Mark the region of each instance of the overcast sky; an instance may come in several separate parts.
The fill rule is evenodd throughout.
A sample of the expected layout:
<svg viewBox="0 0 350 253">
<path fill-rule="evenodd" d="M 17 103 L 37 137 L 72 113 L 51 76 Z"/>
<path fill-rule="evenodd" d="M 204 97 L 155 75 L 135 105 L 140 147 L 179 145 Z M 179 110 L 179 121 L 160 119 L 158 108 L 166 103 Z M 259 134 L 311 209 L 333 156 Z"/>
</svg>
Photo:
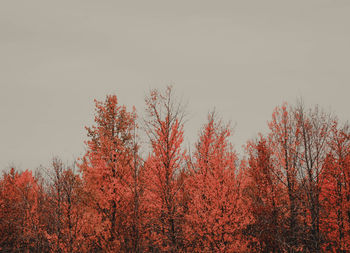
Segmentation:
<svg viewBox="0 0 350 253">
<path fill-rule="evenodd" d="M 274 107 L 285 101 L 294 103 L 297 97 L 302 96 L 308 105 L 318 104 L 331 109 L 343 120 L 349 120 L 350 94 L 350 1 L 346 0 L 283 0 L 202 1 L 95 1 L 79 0 L 59 1 L 11 1 L 1 0 L 0 8 L 0 169 L 13 165 L 23 169 L 34 168 L 41 164 L 46 165 L 55 154 L 67 161 L 83 154 L 86 137 L 84 126 L 92 124 L 94 109 L 93 99 L 104 99 L 106 94 L 116 93 L 121 104 L 135 105 L 141 115 L 144 111 L 144 96 L 150 88 L 174 84 L 177 93 L 188 103 L 189 120 L 186 126 L 187 142 L 195 140 L 201 125 L 205 122 L 207 112 L 215 106 L 223 118 L 237 124 L 232 140 L 238 150 L 249 139 L 265 129 Z"/>
</svg>

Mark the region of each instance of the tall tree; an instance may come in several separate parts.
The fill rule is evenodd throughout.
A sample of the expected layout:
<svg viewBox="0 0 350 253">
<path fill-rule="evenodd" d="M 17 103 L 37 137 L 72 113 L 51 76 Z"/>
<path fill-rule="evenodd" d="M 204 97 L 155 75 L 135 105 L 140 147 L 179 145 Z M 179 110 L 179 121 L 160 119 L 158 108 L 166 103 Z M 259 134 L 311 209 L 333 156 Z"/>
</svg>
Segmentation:
<svg viewBox="0 0 350 253">
<path fill-rule="evenodd" d="M 148 251 L 160 251 L 177 252 L 182 249 L 183 234 L 181 230 L 181 226 L 183 214 L 182 208 L 179 204 L 180 193 L 183 186 L 179 177 L 183 168 L 184 158 L 184 152 L 181 147 L 183 140 L 183 120 L 184 112 L 181 104 L 176 101 L 173 92 L 172 87 L 168 86 L 165 91 L 152 90 L 146 100 L 147 117 L 145 120 L 145 129 L 150 141 L 152 151 L 146 162 L 145 168 L 147 177 L 146 182 L 147 182 L 146 195 L 147 213 L 148 219 L 146 225 L 148 233 L 149 245 Z"/>
<path fill-rule="evenodd" d="M 106 97 L 104 102 L 95 101 L 96 107 L 95 125 L 87 128 L 89 139 L 86 144 L 88 149 L 79 168 L 81 168 L 86 189 L 91 193 L 92 201 L 90 206 L 93 213 L 94 225 L 93 233 L 96 237 L 94 240 L 94 248 L 106 251 L 128 251 L 132 240 L 130 237 L 130 214 L 133 213 L 135 181 L 134 159 L 137 148 L 133 139 L 135 126 L 136 113 L 127 111 L 125 106 L 118 106 L 116 95 L 111 95 Z"/>
<path fill-rule="evenodd" d="M 244 197 L 247 198 L 247 213 L 251 213 L 252 217 L 248 232 L 256 240 L 252 240 L 251 245 L 252 250 L 259 252 L 282 252 L 285 248 L 285 225 L 287 222 L 285 210 L 287 205 L 286 192 L 285 188 L 280 180 L 281 176 L 280 172 L 276 170 L 273 163 L 272 156 L 272 152 L 266 139 L 262 135 L 258 140 L 248 142 L 247 146 L 248 160 L 247 165 L 243 167 L 245 180 L 244 189 Z"/>
<path fill-rule="evenodd" d="M 324 236 L 324 240 L 325 242 L 323 246 L 324 251 L 348 252 L 350 249 L 350 183 L 350 126 L 347 124 L 339 128 L 337 121 L 334 121 L 331 130 L 331 137 L 329 141 L 330 150 L 324 163 L 321 178 L 322 183 L 320 188 L 320 201 L 323 207 L 320 222 L 320 229 Z"/>
<path fill-rule="evenodd" d="M 187 246 L 189 250 L 197 252 L 238 252 L 247 250 L 242 239 L 242 228 L 247 217 L 243 216 L 239 209 L 239 196 L 240 190 L 238 182 L 236 179 L 236 164 L 237 158 L 232 146 L 228 139 L 231 133 L 229 125 L 225 125 L 216 119 L 215 112 L 208 115 L 208 123 L 204 126 L 195 150 L 193 165 L 190 171 L 190 175 L 186 182 L 189 196 L 188 211 L 186 214 L 185 230 Z"/>
<path fill-rule="evenodd" d="M 281 172 L 279 180 L 285 185 L 288 197 L 288 205 L 287 209 L 289 220 L 287 229 L 288 231 L 286 243 L 286 247 L 290 253 L 296 251 L 303 249 L 303 242 L 302 230 L 300 220 L 300 204 L 301 198 L 300 193 L 298 190 L 297 169 L 299 165 L 299 151 L 300 153 L 299 141 L 297 137 L 299 131 L 291 108 L 286 105 L 288 104 L 284 104 L 280 107 L 276 107 L 272 115 L 272 119 L 269 123 L 270 132 L 269 137 L 269 141 L 271 144 L 271 148 L 273 160 L 273 166 L 275 166 L 276 170 Z"/>
<path fill-rule="evenodd" d="M 294 251 L 307 250 L 315 252 L 321 252 L 322 236 L 320 233 L 320 214 L 321 210 L 320 195 L 321 175 L 324 162 L 329 149 L 328 141 L 330 136 L 330 129 L 332 120 L 332 116 L 326 113 L 317 107 L 306 110 L 302 102 L 300 102 L 294 107 L 284 105 L 275 109 L 272 120 L 269 124 L 271 131 L 269 137 L 272 149 L 274 167 L 280 172 L 280 179 L 287 188 L 289 205 L 288 209 L 289 215 L 289 228 L 288 243 L 289 251 Z"/>
<path fill-rule="evenodd" d="M 320 252 L 321 250 L 320 218 L 321 207 L 320 198 L 321 176 L 326 157 L 329 151 L 329 141 L 331 130 L 330 132 L 333 119 L 331 115 L 323 111 L 317 106 L 306 110 L 302 102 L 299 102 L 293 110 L 297 128 L 296 139 L 297 137 L 299 145 L 298 164 L 297 169 L 300 180 L 300 190 L 302 193 L 304 201 L 303 202 L 306 212 L 305 218 L 307 219 L 309 224 L 308 227 L 304 233 L 305 234 L 304 239 L 309 250 L 315 252 Z"/>
<path fill-rule="evenodd" d="M 86 194 L 84 191 L 82 182 L 80 176 L 74 173 L 73 166 L 67 166 L 57 157 L 52 160 L 52 164 L 49 173 L 51 180 L 47 189 L 46 212 L 41 215 L 47 216 L 46 229 L 47 236 L 51 245 L 51 250 L 57 252 L 79 252 L 82 248 L 78 246 L 83 243 L 83 240 L 81 232 L 83 224 L 84 207 L 84 203 L 86 200 Z"/>
</svg>

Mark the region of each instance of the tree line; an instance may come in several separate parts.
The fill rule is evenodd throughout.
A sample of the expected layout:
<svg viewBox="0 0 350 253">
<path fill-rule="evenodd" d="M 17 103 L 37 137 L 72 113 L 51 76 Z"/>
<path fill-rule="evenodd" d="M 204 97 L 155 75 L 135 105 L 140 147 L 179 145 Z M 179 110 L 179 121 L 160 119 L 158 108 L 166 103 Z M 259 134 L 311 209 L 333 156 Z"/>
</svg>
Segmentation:
<svg viewBox="0 0 350 253">
<path fill-rule="evenodd" d="M 284 104 L 275 108 L 268 124 L 269 131 L 245 143 L 245 158 L 239 159 L 230 140 L 231 126 L 223 121 L 213 112 L 208 114 L 208 119 L 201 129 L 194 150 L 185 150 L 183 143 L 185 110 L 175 96 L 171 86 L 163 90 L 154 89 L 145 97 L 146 111 L 143 121 L 139 120 L 135 109 L 130 110 L 119 104 L 116 95 L 108 95 L 104 101 L 95 101 L 95 118 L 93 126 L 87 128 L 86 153 L 72 165 L 65 164 L 58 158 L 54 158 L 45 175 L 27 170 L 21 172 L 13 168 L 3 174 L 0 180 L 0 252 L 350 252 L 350 129 L 348 123 L 341 123 L 336 117 L 317 106 L 308 109 L 300 102 L 295 105 Z M 141 154 L 140 128 L 146 133 L 150 150 L 146 156 Z"/>
</svg>

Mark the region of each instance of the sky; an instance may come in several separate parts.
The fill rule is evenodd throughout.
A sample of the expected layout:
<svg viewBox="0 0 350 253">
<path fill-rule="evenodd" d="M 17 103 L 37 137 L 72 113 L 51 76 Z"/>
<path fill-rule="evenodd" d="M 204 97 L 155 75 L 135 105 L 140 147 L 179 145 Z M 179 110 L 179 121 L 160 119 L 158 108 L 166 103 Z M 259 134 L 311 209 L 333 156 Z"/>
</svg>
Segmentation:
<svg viewBox="0 0 350 253">
<path fill-rule="evenodd" d="M 350 0 L 281 0 L 181 1 L 107 1 L 72 0 L 48 1 L 25 1 L 1 0 L 0 7 L 0 170 L 14 165 L 20 169 L 33 169 L 41 165 L 46 166 L 53 156 L 59 156 L 65 161 L 71 161 L 84 153 L 86 136 L 84 127 L 93 124 L 94 110 L 94 99 L 103 100 L 107 94 L 117 94 L 120 103 L 130 108 L 135 104 L 139 115 L 144 115 L 144 97 L 151 88 L 163 88 L 170 84 L 174 86 L 176 92 L 187 104 L 188 119 L 185 128 L 187 146 L 197 139 L 199 129 L 206 120 L 207 113 L 214 108 L 227 121 L 231 121 L 235 127 L 232 141 L 239 152 L 244 143 L 266 129 L 274 107 L 286 101 L 292 104 L 301 96 L 309 106 L 317 104 L 328 110 L 332 110 L 342 121 L 349 120 L 350 95 Z"/>
</svg>

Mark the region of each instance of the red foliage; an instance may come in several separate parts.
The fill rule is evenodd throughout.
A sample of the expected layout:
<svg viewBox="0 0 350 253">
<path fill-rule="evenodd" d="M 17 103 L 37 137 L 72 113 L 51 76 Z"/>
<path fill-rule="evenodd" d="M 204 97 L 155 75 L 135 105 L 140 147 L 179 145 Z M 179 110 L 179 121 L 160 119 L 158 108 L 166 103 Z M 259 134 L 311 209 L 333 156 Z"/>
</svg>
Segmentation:
<svg viewBox="0 0 350 253">
<path fill-rule="evenodd" d="M 146 213 L 147 217 L 146 222 L 148 250 L 153 251 L 157 251 L 178 252 L 182 247 L 183 236 L 181 228 L 183 213 L 183 207 L 179 205 L 183 184 L 179 177 L 183 169 L 183 165 L 185 153 L 181 150 L 181 145 L 183 141 L 183 129 L 181 111 L 178 111 L 179 107 L 175 103 L 171 87 L 169 87 L 162 93 L 156 90 L 151 91 L 150 95 L 146 100 L 148 118 L 146 122 L 147 126 L 147 133 L 150 139 L 152 151 L 145 164 L 146 182 L 145 197 Z"/>
<path fill-rule="evenodd" d="M 350 251 L 350 140 L 349 129 L 347 126 L 339 130 L 337 123 L 335 122 L 331 129 L 332 137 L 330 140 L 330 151 L 325 161 L 322 176 L 321 201 L 324 207 L 321 222 L 321 229 L 325 237 L 324 250 L 333 250 L 339 252 L 345 252 Z"/>
<path fill-rule="evenodd" d="M 13 167 L 8 174 L 4 174 L 3 178 L 0 182 L 0 246 L 2 251 L 12 251 L 16 250 L 23 251 L 32 251 L 35 249 L 40 248 L 40 244 L 43 238 L 43 229 L 40 225 L 40 219 L 38 211 L 38 185 L 31 172 L 27 170 L 21 173 L 16 172 Z"/>
<path fill-rule="evenodd" d="M 347 124 L 340 128 L 335 118 L 316 107 L 306 110 L 301 102 L 294 106 L 281 105 L 274 110 L 267 134 L 247 143 L 245 151 L 246 157 L 240 161 L 230 141 L 231 131 L 229 124 L 223 124 L 212 112 L 201 131 L 193 153 L 188 153 L 183 149 L 184 135 L 184 111 L 182 105 L 174 97 L 172 86 L 163 91 L 152 90 L 146 98 L 146 114 L 143 124 L 150 145 L 146 156 L 140 156 L 136 112 L 119 105 L 116 95 L 107 96 L 104 102 L 95 101 L 96 111 L 94 125 L 87 128 L 86 154 L 78 161 L 79 171 L 74 171 L 74 166 L 66 166 L 58 159 L 54 159 L 52 165 L 43 176 L 36 173 L 34 177 L 29 170 L 20 173 L 13 168 L 0 179 L 0 252 L 6 252 L 329 252 L 349 252 L 350 248 L 350 129 Z"/>
<path fill-rule="evenodd" d="M 287 203 L 286 195 L 286 191 L 282 183 L 279 178 L 279 173 L 273 165 L 272 152 L 267 141 L 264 137 L 260 136 L 260 139 L 255 142 L 249 142 L 247 146 L 248 158 L 248 164 L 243 167 L 245 177 L 244 190 L 244 194 L 247 199 L 246 205 L 248 213 L 252 214 L 252 222 L 250 223 L 249 232 L 253 239 L 250 246 L 255 250 L 259 252 L 279 252 L 285 250 L 281 246 L 282 239 L 287 228 L 286 225 L 287 221 L 285 211 Z"/>
<path fill-rule="evenodd" d="M 88 149 L 80 166 L 83 173 L 83 177 L 85 185 L 85 189 L 91 196 L 86 217 L 89 221 L 85 228 L 85 236 L 91 240 L 92 247 L 96 250 L 115 251 L 125 250 L 132 247 L 130 237 L 132 221 L 133 204 L 135 194 L 134 189 L 135 178 L 133 177 L 135 156 L 137 148 L 133 140 L 133 135 L 135 127 L 135 120 L 136 116 L 135 112 L 127 112 L 126 107 L 118 105 L 116 96 L 107 96 L 105 102 L 100 102 L 96 101 L 96 108 L 95 125 L 90 128 L 87 128 L 90 139 L 87 143 Z"/>
<path fill-rule="evenodd" d="M 186 237 L 187 248 L 192 251 L 199 252 L 243 252 L 247 250 L 242 239 L 242 230 L 249 218 L 239 209 L 240 201 L 240 193 L 239 184 L 236 174 L 236 165 L 237 157 L 228 139 L 231 133 L 229 127 L 215 121 L 214 114 L 211 114 L 201 134 L 194 156 L 193 166 L 190 171 L 190 175 L 186 181 L 189 198 L 188 207 L 184 229 Z"/>
</svg>

